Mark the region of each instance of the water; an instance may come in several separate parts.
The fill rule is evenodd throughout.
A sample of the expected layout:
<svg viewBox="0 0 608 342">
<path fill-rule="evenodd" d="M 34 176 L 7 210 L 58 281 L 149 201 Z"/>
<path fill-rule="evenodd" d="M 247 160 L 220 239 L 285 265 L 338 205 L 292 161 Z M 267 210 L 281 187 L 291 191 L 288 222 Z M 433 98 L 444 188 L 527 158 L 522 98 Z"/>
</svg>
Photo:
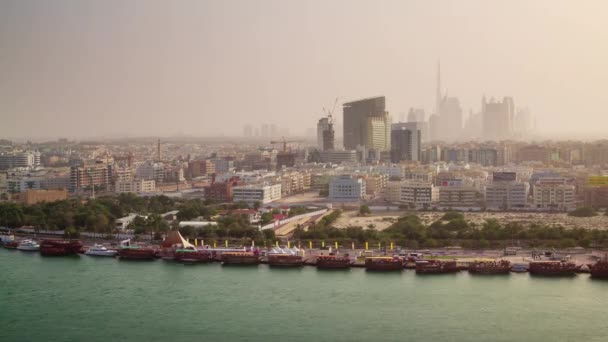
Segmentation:
<svg viewBox="0 0 608 342">
<path fill-rule="evenodd" d="M 152 262 L 123 262 L 110 258 L 77 257 L 69 258 L 42 258 L 38 254 L 0 249 L 0 341 L 221 341 L 267 341 L 271 340 L 302 341 L 606 341 L 608 334 L 608 282 L 591 280 L 588 275 L 557 279 L 531 277 L 527 274 L 513 274 L 505 276 L 472 276 L 465 272 L 453 275 L 431 276 L 416 276 L 412 270 L 399 273 L 370 273 L 360 269 L 341 271 L 319 271 L 312 267 L 297 269 L 271 269 L 263 265 L 256 267 L 226 267 L 216 264 L 186 266 L 159 260 Z"/>
</svg>

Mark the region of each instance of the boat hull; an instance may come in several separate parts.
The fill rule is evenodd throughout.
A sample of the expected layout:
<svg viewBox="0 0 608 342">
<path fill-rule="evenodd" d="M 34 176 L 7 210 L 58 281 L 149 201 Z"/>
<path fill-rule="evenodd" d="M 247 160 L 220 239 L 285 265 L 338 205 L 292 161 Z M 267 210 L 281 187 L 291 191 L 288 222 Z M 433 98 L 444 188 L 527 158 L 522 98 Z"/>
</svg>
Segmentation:
<svg viewBox="0 0 608 342">
<path fill-rule="evenodd" d="M 55 240 L 43 240 L 40 245 L 40 251 L 41 255 L 46 256 L 62 256 L 77 255 L 82 247 L 82 243 L 79 241 Z"/>
<path fill-rule="evenodd" d="M 184 252 L 176 251 L 173 255 L 173 259 L 178 262 L 187 263 L 206 263 L 211 261 L 210 253 L 197 251 L 195 252 Z"/>
<path fill-rule="evenodd" d="M 259 265 L 259 257 L 253 254 L 249 255 L 237 255 L 223 254 L 221 257 L 221 261 L 223 265 Z"/>
<path fill-rule="evenodd" d="M 138 249 L 134 249 L 128 248 L 130 249 L 119 249 L 118 254 L 120 260 L 153 260 L 157 257 L 155 255 L 156 251 L 153 249 L 144 248 Z"/>
<path fill-rule="evenodd" d="M 351 261 L 349 258 L 327 257 L 318 257 L 316 261 L 316 267 L 319 269 L 347 269 L 351 267 Z"/>
<path fill-rule="evenodd" d="M 608 279 L 608 263 L 604 262 L 599 262 L 595 264 L 591 264 L 587 265 L 589 269 L 592 278 L 599 279 Z"/>
<path fill-rule="evenodd" d="M 421 263 L 417 263 L 415 269 L 417 274 L 446 274 L 459 272 L 460 270 L 455 262 L 441 262 L 437 261 L 435 262 Z"/>
<path fill-rule="evenodd" d="M 115 257 L 118 253 L 118 252 L 113 250 L 110 250 L 106 251 L 88 251 L 83 254 L 90 256 L 109 257 Z"/>
<path fill-rule="evenodd" d="M 298 267 L 303 265 L 303 257 L 296 255 L 268 255 L 268 265 L 272 267 Z"/>
<path fill-rule="evenodd" d="M 38 246 L 19 246 L 15 249 L 22 251 L 31 252 L 36 252 L 40 250 L 40 247 Z"/>
<path fill-rule="evenodd" d="M 509 274 L 511 270 L 511 266 L 510 262 L 506 261 L 499 261 L 497 262 L 494 261 L 490 262 L 476 262 L 469 265 L 468 271 L 473 274 L 487 275 L 502 274 Z"/>
<path fill-rule="evenodd" d="M 572 263 L 565 263 L 543 262 L 531 262 L 529 266 L 529 272 L 531 275 L 546 276 L 574 276 L 579 270 L 581 266 L 577 266 Z"/>
<path fill-rule="evenodd" d="M 376 261 L 372 261 L 368 258 L 365 262 L 365 269 L 368 271 L 377 271 L 381 272 L 396 271 L 400 271 L 404 269 L 403 261 L 397 260 L 393 261 L 393 260 L 381 262 Z"/>
</svg>

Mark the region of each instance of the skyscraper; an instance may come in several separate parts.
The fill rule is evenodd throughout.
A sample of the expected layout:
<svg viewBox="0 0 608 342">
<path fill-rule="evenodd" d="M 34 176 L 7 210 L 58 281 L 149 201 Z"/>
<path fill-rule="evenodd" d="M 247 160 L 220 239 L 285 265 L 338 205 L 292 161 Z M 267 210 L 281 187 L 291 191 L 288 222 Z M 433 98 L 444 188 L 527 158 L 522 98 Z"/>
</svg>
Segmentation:
<svg viewBox="0 0 608 342">
<path fill-rule="evenodd" d="M 504 97 L 502 102 L 495 101 L 493 98 L 487 103 L 485 95 L 482 100 L 482 126 L 485 139 L 497 141 L 508 139 L 512 137 L 513 129 L 513 123 L 515 108 L 513 98 L 509 97 Z"/>
<path fill-rule="evenodd" d="M 437 116 L 434 121 L 437 127 L 433 127 L 432 122 L 430 130 L 438 135 L 431 138 L 434 140 L 456 140 L 462 137 L 463 119 L 463 115 L 459 100 L 455 97 L 449 97 L 442 94 L 441 85 L 441 73 L 440 64 L 438 64 L 437 77 L 436 104 L 436 112 Z"/>
<path fill-rule="evenodd" d="M 385 96 L 364 99 L 343 104 L 343 122 L 344 144 L 345 149 L 353 150 L 360 146 L 370 149 L 374 149 L 380 151 L 386 151 L 390 149 L 390 138 L 391 120 L 389 115 L 385 108 Z"/>
<path fill-rule="evenodd" d="M 331 116 L 322 118 L 318 121 L 317 128 L 317 144 L 320 151 L 332 150 L 335 148 L 334 143 L 334 133 L 333 122 Z"/>
<path fill-rule="evenodd" d="M 419 123 L 415 122 L 409 122 L 407 123 L 398 123 L 392 125 L 391 140 L 391 161 L 397 163 L 404 160 L 413 161 L 420 161 L 421 159 L 422 131 Z"/>
</svg>

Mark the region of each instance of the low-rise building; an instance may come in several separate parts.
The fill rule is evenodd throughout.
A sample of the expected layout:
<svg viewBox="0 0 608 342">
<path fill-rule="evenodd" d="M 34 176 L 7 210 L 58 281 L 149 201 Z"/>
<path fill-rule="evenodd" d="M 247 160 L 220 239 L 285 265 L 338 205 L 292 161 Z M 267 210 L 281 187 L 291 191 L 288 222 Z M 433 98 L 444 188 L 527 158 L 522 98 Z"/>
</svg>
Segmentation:
<svg viewBox="0 0 608 342">
<path fill-rule="evenodd" d="M 321 161 L 325 163 L 341 164 L 342 163 L 357 163 L 358 159 L 357 151 L 353 150 L 329 150 L 327 151 L 320 151 L 319 153 Z"/>
<path fill-rule="evenodd" d="M 156 191 L 156 185 L 154 180 L 135 179 L 130 181 L 126 180 L 122 181 L 117 181 L 115 184 L 115 193 L 147 193 Z"/>
<path fill-rule="evenodd" d="M 475 187 L 461 184 L 451 184 L 453 185 L 439 186 L 439 205 L 442 207 L 452 208 L 465 207 L 475 207 L 479 206 L 480 199 L 481 195 Z"/>
<path fill-rule="evenodd" d="M 205 199 L 210 200 L 221 203 L 226 202 L 231 202 L 233 198 L 233 188 L 237 186 L 244 185 L 244 182 L 240 180 L 239 176 L 234 176 L 222 182 L 214 182 L 204 188 Z"/>
<path fill-rule="evenodd" d="M 245 202 L 250 204 L 253 203 L 258 202 L 262 204 L 266 204 L 277 200 L 281 198 L 281 183 L 274 184 L 264 183 L 257 184 L 251 184 L 233 187 L 232 192 L 233 202 Z"/>
<path fill-rule="evenodd" d="M 575 186 L 570 184 L 562 183 L 563 184 L 542 182 L 538 181 L 534 186 L 533 203 L 534 208 L 539 209 L 543 209 L 565 211 L 574 209 L 576 205 L 575 200 Z"/>
<path fill-rule="evenodd" d="M 434 186 L 431 182 L 427 182 L 414 180 L 406 180 L 404 181 L 392 181 L 388 183 L 385 193 L 385 198 L 388 202 L 405 204 L 417 207 L 426 207 L 434 205 L 437 201 L 439 196 L 438 188 Z"/>
<path fill-rule="evenodd" d="M 372 197 L 380 196 L 384 191 L 389 180 L 388 175 L 384 174 L 373 174 L 364 176 L 366 190 L 366 194 Z"/>
<path fill-rule="evenodd" d="M 530 191 L 529 183 L 518 181 L 515 172 L 493 172 L 493 181 L 485 186 L 486 208 L 506 210 L 515 209 L 522 209 L 527 207 L 527 201 Z"/>
<path fill-rule="evenodd" d="M 342 175 L 340 176 L 333 177 L 329 183 L 329 199 L 333 201 L 358 201 L 364 197 L 366 193 L 366 182 L 362 179 L 358 177 L 353 177 L 349 175 Z"/>
<path fill-rule="evenodd" d="M 65 200 L 68 198 L 68 193 L 66 189 L 60 190 L 28 190 L 19 194 L 17 200 L 19 202 L 29 205 L 45 202 L 52 202 L 56 201 Z"/>
</svg>

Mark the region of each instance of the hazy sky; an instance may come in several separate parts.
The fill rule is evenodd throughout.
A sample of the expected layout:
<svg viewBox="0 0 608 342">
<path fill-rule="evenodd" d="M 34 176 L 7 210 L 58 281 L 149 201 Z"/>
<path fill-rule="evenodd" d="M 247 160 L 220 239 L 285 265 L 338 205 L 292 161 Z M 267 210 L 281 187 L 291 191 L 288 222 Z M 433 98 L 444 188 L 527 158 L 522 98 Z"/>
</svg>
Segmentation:
<svg viewBox="0 0 608 342">
<path fill-rule="evenodd" d="M 364 1 L 346 0 L 208 1 L 52 0 L 0 0 L 0 136 L 65 136 L 74 137 L 112 135 L 240 135 L 244 124 L 276 123 L 298 134 L 315 125 L 325 106 L 330 106 L 338 95 L 341 102 L 369 96 L 386 95 L 388 109 L 396 120 L 411 107 L 423 107 L 428 114 L 434 110 L 437 59 L 441 59 L 443 84 L 451 96 L 459 97 L 465 111 L 479 111 L 482 94 L 495 97 L 514 96 L 516 106 L 528 106 L 545 133 L 607 132 L 608 84 L 608 1 L 531 1 L 472 1 Z"/>
</svg>

